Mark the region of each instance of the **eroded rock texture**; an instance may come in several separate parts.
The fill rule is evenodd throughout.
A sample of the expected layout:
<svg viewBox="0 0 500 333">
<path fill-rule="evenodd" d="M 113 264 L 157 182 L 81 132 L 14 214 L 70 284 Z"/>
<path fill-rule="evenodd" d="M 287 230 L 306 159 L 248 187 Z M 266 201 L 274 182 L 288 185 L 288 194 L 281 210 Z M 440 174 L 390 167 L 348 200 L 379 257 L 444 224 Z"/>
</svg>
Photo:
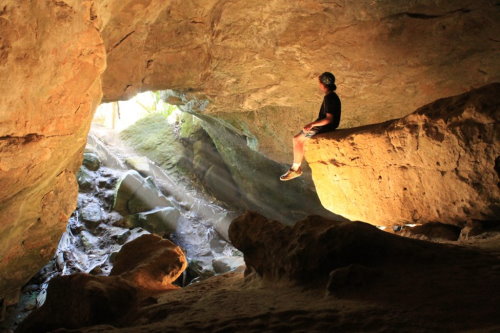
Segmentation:
<svg viewBox="0 0 500 333">
<path fill-rule="evenodd" d="M 168 88 L 192 92 L 197 97 L 210 99 L 209 111 L 250 130 L 260 140 L 260 149 L 270 157 L 288 161 L 292 134 L 316 117 L 321 99 L 316 76 L 327 69 L 337 76 L 340 96 L 345 110 L 341 123 L 341 127 L 351 127 L 400 117 L 435 99 L 460 93 L 473 87 L 500 80 L 500 65 L 497 59 L 500 8 L 495 1 L 459 1 L 447 2 L 431 0 L 410 1 L 250 1 L 220 1 L 214 0 L 192 1 L 108 1 L 100 5 L 104 26 L 103 32 L 109 64 L 103 77 L 104 99 L 109 100 L 127 98 L 142 90 Z"/>
<path fill-rule="evenodd" d="M 0 300 L 4 296 L 15 298 L 16 291 L 33 274 L 44 265 L 53 254 L 70 215 L 76 206 L 77 184 L 74 175 L 82 160 L 82 153 L 93 112 L 101 98 L 100 76 L 105 66 L 105 48 L 93 19 L 92 1 L 43 1 L 25 2 L 6 0 L 0 4 L 0 242 Z"/>
<path fill-rule="evenodd" d="M 177 288 L 171 284 L 186 269 L 187 263 L 185 256 L 181 249 L 170 241 L 152 234 L 145 234 L 124 245 L 116 255 L 113 269 L 110 276 L 95 276 L 84 273 L 80 273 L 64 276 L 58 276 L 50 280 L 45 303 L 29 315 L 16 332 L 46 332 L 61 328 L 77 328 L 106 323 L 120 326 L 127 322 L 134 314 L 142 300 L 146 297 Z"/>
<path fill-rule="evenodd" d="M 500 153 L 500 84 L 495 83 L 464 94 L 439 100 L 423 107 L 403 118 L 369 126 L 331 132 L 314 138 L 307 146 L 306 158 L 313 171 L 313 178 L 321 201 L 326 208 L 348 218 L 383 225 L 407 222 L 425 223 L 430 221 L 460 224 L 472 219 L 494 219 L 500 212 L 499 165 Z"/>
<path fill-rule="evenodd" d="M 187 260 L 181 248 L 170 241 L 152 234 L 144 235 L 129 243 L 125 244 L 116 257 L 111 275 L 120 275 L 130 282 L 139 289 L 156 291 L 174 289 L 178 287 L 171 285 L 187 267 Z"/>
<path fill-rule="evenodd" d="M 100 75 L 108 63 L 103 79 L 105 100 L 128 98 L 140 90 L 172 88 L 210 101 L 208 111 L 230 123 L 259 145 L 258 150 L 281 162 L 290 159 L 291 136 L 305 123 L 315 118 L 321 97 L 316 86 L 316 76 L 327 69 L 336 74 L 344 109 L 342 127 L 375 122 L 401 116 L 432 100 L 500 79 L 497 55 L 499 28 L 499 7 L 495 1 L 468 2 L 462 1 L 445 2 L 432 0 L 385 2 L 371 1 L 283 1 L 153 0 L 135 1 L 49 0 L 26 2 L 3 0 L 0 6 L 0 219 L 0 298 L 13 293 L 51 256 L 67 220 L 76 203 L 76 185 L 74 174 L 80 164 L 92 114 L 102 95 Z"/>
</svg>

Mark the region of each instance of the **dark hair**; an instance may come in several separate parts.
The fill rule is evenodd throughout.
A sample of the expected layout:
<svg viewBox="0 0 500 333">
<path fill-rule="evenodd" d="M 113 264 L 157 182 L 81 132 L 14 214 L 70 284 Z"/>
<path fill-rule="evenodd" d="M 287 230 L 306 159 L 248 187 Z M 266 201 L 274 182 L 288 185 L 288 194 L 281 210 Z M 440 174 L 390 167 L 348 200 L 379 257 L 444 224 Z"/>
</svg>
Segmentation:
<svg viewBox="0 0 500 333">
<path fill-rule="evenodd" d="M 332 73 L 328 72 L 323 72 L 319 77 L 320 82 L 324 84 L 330 91 L 335 91 L 337 87 L 336 88 L 335 81 L 335 77 Z"/>
</svg>

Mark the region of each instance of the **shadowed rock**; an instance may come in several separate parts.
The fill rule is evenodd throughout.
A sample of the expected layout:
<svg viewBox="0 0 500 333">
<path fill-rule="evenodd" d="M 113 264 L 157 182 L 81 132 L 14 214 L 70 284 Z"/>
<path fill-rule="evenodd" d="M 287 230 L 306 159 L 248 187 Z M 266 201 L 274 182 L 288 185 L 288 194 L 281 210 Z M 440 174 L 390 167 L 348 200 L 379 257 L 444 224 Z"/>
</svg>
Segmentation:
<svg viewBox="0 0 500 333">
<path fill-rule="evenodd" d="M 108 277 L 104 276 L 94 276 L 82 273 L 72 275 L 55 277 L 50 282 L 47 291 L 47 297 L 43 306 L 35 311 L 25 320 L 21 324 L 15 332 L 24 333 L 47 332 L 59 328 L 78 328 L 91 325 L 106 323 L 118 324 L 122 318 L 133 312 L 137 305 L 137 291 L 128 281 L 119 276 Z"/>
<path fill-rule="evenodd" d="M 50 281 L 47 291 L 47 298 L 43 306 L 31 313 L 18 328 L 17 332 L 24 333 L 45 332 L 60 328 L 65 328 L 69 329 L 106 323 L 119 326 L 131 318 L 137 309 L 138 300 L 149 294 L 177 288 L 171 284 L 186 269 L 187 261 L 181 249 L 170 241 L 162 239 L 155 235 L 148 234 L 140 237 L 124 245 L 115 257 L 113 269 L 110 276 L 95 276 L 84 273 L 55 277 Z"/>
</svg>

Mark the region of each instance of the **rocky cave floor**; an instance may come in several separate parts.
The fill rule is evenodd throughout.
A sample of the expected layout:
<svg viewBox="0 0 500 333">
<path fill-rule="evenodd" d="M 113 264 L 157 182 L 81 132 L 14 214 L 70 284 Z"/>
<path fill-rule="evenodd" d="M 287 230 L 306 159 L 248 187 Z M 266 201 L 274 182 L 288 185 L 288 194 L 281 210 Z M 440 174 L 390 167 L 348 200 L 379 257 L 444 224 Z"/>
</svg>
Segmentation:
<svg viewBox="0 0 500 333">
<path fill-rule="evenodd" d="M 416 241 L 427 256 L 422 262 L 418 255 L 397 255 L 398 247 L 393 248 L 395 261 L 378 261 L 374 263 L 375 273 L 357 269 L 355 265 L 350 265 L 344 275 L 336 279 L 333 288 L 331 276 L 327 285 L 317 276 L 321 271 L 310 271 L 310 281 L 299 283 L 290 282 L 285 273 L 280 280 L 268 280 L 251 271 L 245 278 L 243 269 L 210 278 L 183 288 L 155 295 L 144 295 L 136 312 L 117 323 L 99 325 L 76 329 L 58 329 L 53 332 L 291 332 L 500 332 L 500 320 L 498 312 L 500 304 L 500 235 L 492 235 L 488 238 L 470 240 L 467 245 L 458 246 L 448 245 L 433 247 L 431 243 Z"/>
<path fill-rule="evenodd" d="M 98 166 L 92 172 L 92 159 L 86 161 L 88 169 L 79 175 L 81 192 L 76 212 L 69 221 L 67 233 L 78 234 L 78 244 L 71 242 L 69 235 L 61 241 L 59 254 L 24 288 L 25 297 L 19 305 L 21 314 L 17 319 L 22 319 L 44 301 L 47 282 L 53 275 L 87 272 L 94 276 L 109 275 L 112 265 L 111 253 L 118 251 L 122 245 L 150 232 L 154 232 L 181 244 L 188 257 L 188 270 L 174 283 L 182 288 L 151 292 L 141 291 L 132 310 L 120 316 L 88 321 L 77 306 L 64 308 L 64 316 L 85 322 L 82 326 L 54 322 L 54 312 L 44 312 L 44 316 L 28 320 L 19 327 L 19 332 L 324 332 L 500 332 L 500 232 L 494 223 L 474 221 L 463 228 L 437 223 L 414 227 L 405 225 L 381 231 L 374 227 L 369 230 L 360 229 L 336 230 L 344 223 L 313 219 L 293 227 L 273 226 L 273 222 L 248 214 L 239 219 L 239 224 L 252 229 L 252 235 L 234 232 L 230 236 L 234 246 L 245 253 L 246 269 L 237 260 L 238 252 L 208 226 L 199 226 L 197 230 L 188 230 L 188 236 L 171 234 L 168 224 L 156 231 L 158 221 L 154 219 L 137 222 L 112 211 L 117 178 L 124 176 L 115 170 Z M 72 299 L 69 304 L 85 303 L 89 295 L 82 292 L 81 298 Z M 197 216 L 192 212 L 185 211 L 178 215 L 181 227 L 183 218 Z M 178 210 L 182 210 L 181 198 L 168 197 Z M 111 293 L 105 297 L 112 305 L 120 301 Z M 127 204 L 138 212 L 142 203 Z M 12 332 L 12 326 L 4 328 L 4 332 Z M 105 246 L 95 238 L 104 238 Z M 199 234 L 197 240 L 190 237 L 195 233 Z"/>
</svg>

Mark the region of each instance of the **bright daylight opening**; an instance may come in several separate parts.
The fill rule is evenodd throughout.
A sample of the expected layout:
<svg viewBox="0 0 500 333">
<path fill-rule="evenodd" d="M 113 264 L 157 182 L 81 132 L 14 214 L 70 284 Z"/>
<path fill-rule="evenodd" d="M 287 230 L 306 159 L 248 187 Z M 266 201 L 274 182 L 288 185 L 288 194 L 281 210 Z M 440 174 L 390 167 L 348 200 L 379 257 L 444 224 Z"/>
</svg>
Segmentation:
<svg viewBox="0 0 500 333">
<path fill-rule="evenodd" d="M 125 101 L 118 101 L 101 104 L 96 111 L 93 119 L 93 123 L 101 125 L 105 127 L 119 132 L 127 128 L 132 125 L 140 119 L 152 114 L 157 113 L 164 116 L 167 120 L 169 124 L 173 124 L 177 121 L 181 111 L 177 106 L 169 104 L 164 101 L 165 93 L 162 91 L 148 91 L 139 93 L 130 99 Z"/>
</svg>

